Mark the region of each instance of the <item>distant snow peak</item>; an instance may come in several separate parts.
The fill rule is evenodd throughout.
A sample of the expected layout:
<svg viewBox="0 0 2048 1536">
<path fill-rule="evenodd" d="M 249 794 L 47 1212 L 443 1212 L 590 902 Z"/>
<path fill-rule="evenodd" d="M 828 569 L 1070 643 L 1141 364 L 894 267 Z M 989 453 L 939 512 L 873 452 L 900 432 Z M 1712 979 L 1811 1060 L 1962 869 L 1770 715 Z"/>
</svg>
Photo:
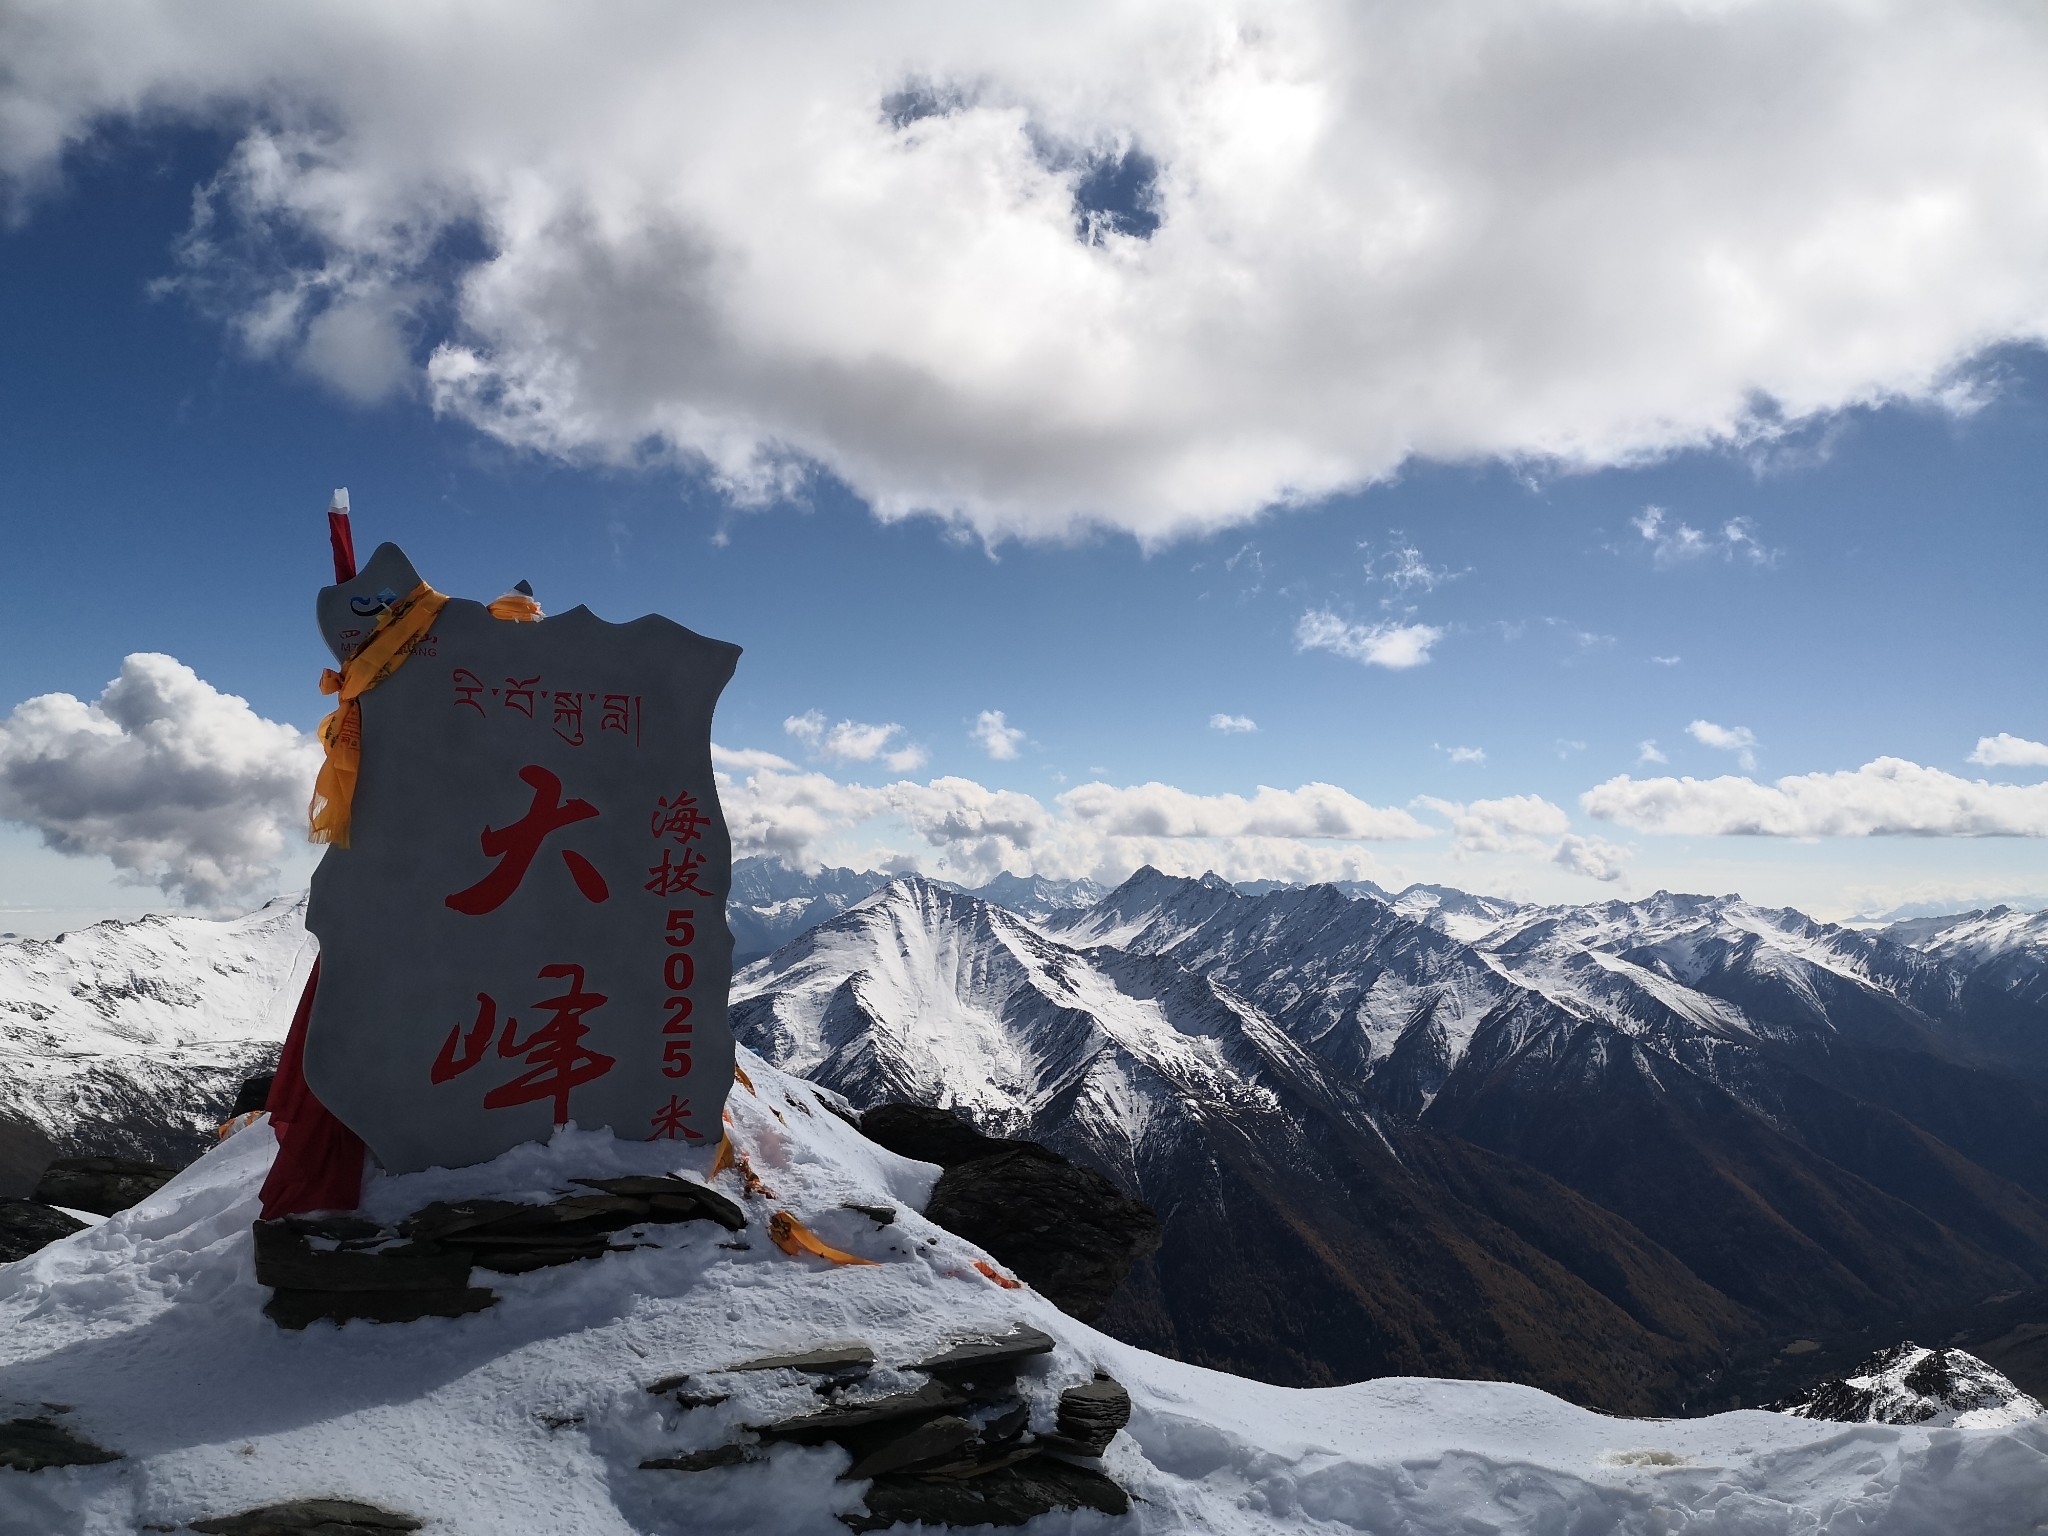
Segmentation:
<svg viewBox="0 0 2048 1536">
<path fill-rule="evenodd" d="M 1931 1349 L 1906 1341 L 1869 1358 L 1849 1376 L 1821 1383 L 1774 1408 L 1797 1417 L 1834 1421 L 1981 1429 L 2004 1428 L 2036 1417 L 2043 1412 L 2042 1405 L 1981 1359 L 1959 1349 Z"/>
</svg>

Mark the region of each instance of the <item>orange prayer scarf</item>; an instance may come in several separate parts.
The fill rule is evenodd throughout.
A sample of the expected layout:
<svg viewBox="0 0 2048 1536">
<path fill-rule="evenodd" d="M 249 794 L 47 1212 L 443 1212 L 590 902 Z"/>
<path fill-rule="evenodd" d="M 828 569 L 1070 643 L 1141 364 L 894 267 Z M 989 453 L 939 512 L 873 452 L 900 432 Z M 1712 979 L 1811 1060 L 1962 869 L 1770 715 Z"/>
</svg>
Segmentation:
<svg viewBox="0 0 2048 1536">
<path fill-rule="evenodd" d="M 327 752 L 309 804 L 310 841 L 348 847 L 353 797 L 360 767 L 360 696 L 392 675 L 409 656 L 412 646 L 427 634 L 448 599 L 422 582 L 409 594 L 384 612 L 371 636 L 345 661 L 340 671 L 324 670 L 319 681 L 322 693 L 340 695 L 339 707 L 322 720 L 317 733 Z"/>
</svg>

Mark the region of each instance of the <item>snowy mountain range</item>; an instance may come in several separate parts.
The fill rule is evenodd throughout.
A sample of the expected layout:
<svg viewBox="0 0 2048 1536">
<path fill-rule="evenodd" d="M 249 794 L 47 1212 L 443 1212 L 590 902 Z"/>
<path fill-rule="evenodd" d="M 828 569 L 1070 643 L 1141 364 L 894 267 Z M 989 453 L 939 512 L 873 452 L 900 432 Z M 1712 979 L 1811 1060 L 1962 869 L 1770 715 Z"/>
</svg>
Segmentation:
<svg viewBox="0 0 2048 1536">
<path fill-rule="evenodd" d="M 1294 1383 L 1413 1371 L 1506 1375 L 1611 1407 L 1698 1405 L 1711 1399 L 1712 1362 L 1743 1340 L 1955 1305 L 2048 1281 L 2048 1013 L 1960 967 L 1894 942 L 1727 898 L 1684 897 L 1488 914 L 1438 900 L 1420 913 L 1332 887 L 1246 889 L 1144 870 L 1090 908 L 1034 924 L 914 877 L 897 882 L 737 977 L 734 1026 L 752 1048 L 865 1104 L 901 1097 L 960 1106 L 990 1129 L 1041 1139 L 1135 1186 L 1168 1217 L 1167 1243 L 1115 1305 L 1105 1325 L 1138 1343 L 1241 1372 Z M 1448 905 L 1462 917 L 1462 939 L 1432 920 Z"/>
<path fill-rule="evenodd" d="M 734 964 L 741 965 L 765 955 L 829 919 L 888 884 L 895 876 L 826 866 L 812 872 L 792 868 L 772 856 L 755 856 L 735 861 L 727 916 L 735 938 Z M 1036 920 L 1093 904 L 1106 892 L 1093 881 L 1082 879 L 1061 881 L 1003 874 L 971 892 L 986 901 Z"/>
<path fill-rule="evenodd" d="M 303 926 L 305 898 L 281 899 L 228 922 L 175 914 L 104 922 L 48 940 L 22 939 L 0 943 L 0 1149 L 21 1143 L 33 1170 L 0 1165 L 10 1183 L 32 1182 L 53 1143 L 72 1151 L 124 1153 L 183 1164 L 205 1149 L 245 1077 L 271 1066 L 317 950 Z"/>
<path fill-rule="evenodd" d="M 809 876 L 750 859 L 735 869 L 734 926 L 786 940 L 735 978 L 735 1026 L 745 1044 L 862 1105 L 903 1098 L 962 1107 L 990 1131 L 1042 1140 L 1136 1188 L 1167 1218 L 1167 1241 L 1114 1302 L 1105 1327 L 1157 1351 L 1282 1383 L 1310 1384 L 1418 1373 L 1527 1380 L 1587 1403 L 1633 1412 L 1710 1406 L 1730 1349 L 2023 1293 L 2048 1281 L 2048 1014 L 2025 983 L 2048 959 L 2041 925 L 1997 912 L 1891 934 L 1857 932 L 1734 899 L 1667 895 L 1581 907 L 1529 907 L 1437 888 L 1243 887 L 1141 871 L 1113 892 L 1008 879 L 974 893 L 919 878 L 828 870 Z M 275 1053 L 312 954 L 294 903 L 226 922 L 158 917 L 0 949 L 0 1117 L 69 1151 L 134 1150 L 181 1161 L 202 1145 L 241 1077 Z"/>
</svg>

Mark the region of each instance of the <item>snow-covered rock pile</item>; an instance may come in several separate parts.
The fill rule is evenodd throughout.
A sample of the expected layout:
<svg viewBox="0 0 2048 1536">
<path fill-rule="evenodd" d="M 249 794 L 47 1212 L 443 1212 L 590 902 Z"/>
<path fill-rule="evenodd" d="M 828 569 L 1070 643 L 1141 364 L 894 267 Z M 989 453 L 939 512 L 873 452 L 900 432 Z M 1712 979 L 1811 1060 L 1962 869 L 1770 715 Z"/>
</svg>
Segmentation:
<svg viewBox="0 0 2048 1536">
<path fill-rule="evenodd" d="M 630 1250 L 490 1280 L 499 1302 L 474 1316 L 282 1329 L 265 1317 L 250 1233 L 273 1141 L 261 1123 L 234 1136 L 141 1204 L 0 1271 L 0 1420 L 48 1425 L 119 1460 L 0 1472 L 0 1532 L 10 1536 L 128 1536 L 313 1500 L 345 1500 L 417 1522 L 431 1536 L 672 1536 L 703 1530 L 835 1536 L 878 1513 L 844 1446 L 763 1437 L 755 1430 L 821 1410 L 816 1377 L 794 1367 L 733 1372 L 736 1363 L 861 1340 L 876 1360 L 846 1401 L 917 1389 L 914 1367 L 953 1343 L 1039 1329 L 1054 1346 L 1024 1362 L 1014 1385 L 1032 1435 L 1062 1434 L 1062 1396 L 1107 1374 L 1128 1389 L 1132 1415 L 1099 1464 L 1132 1499 L 1126 1515 L 1083 1509 L 1038 1516 L 1039 1533 L 1206 1532 L 1296 1536 L 1537 1531 L 2031 1533 L 2048 1500 L 2048 1420 L 1985 1428 L 1836 1424 L 1755 1411 L 1688 1421 L 1627 1421 L 1582 1411 L 1528 1387 L 1400 1378 L 1316 1391 L 1280 1389 L 1168 1361 L 1116 1342 L 977 1268 L 988 1256 L 919 1216 L 938 1169 L 891 1155 L 821 1108 L 810 1087 L 742 1053 L 758 1094 L 733 1094 L 734 1133 L 761 1186 L 750 1196 L 734 1171 L 710 1181 L 748 1216 L 739 1234 L 707 1220 L 650 1226 Z M 572 1130 L 475 1167 L 371 1179 L 363 1217 L 388 1226 L 436 1201 L 551 1201 L 587 1179 L 709 1175 L 711 1153 Z M 766 1229 L 778 1209 L 869 1265 L 839 1266 L 778 1250 Z M 649 1387 L 687 1376 L 697 1407 Z M 895 1209 L 886 1226 L 852 1206 Z"/>
<path fill-rule="evenodd" d="M 1822 1382 L 1777 1407 L 1781 1411 L 1808 1418 L 1836 1422 L 1995 1428 L 2039 1419 L 2042 1405 L 1981 1359 L 1959 1349 L 1931 1349 L 1907 1341 L 1872 1356 L 1848 1377 Z"/>
</svg>

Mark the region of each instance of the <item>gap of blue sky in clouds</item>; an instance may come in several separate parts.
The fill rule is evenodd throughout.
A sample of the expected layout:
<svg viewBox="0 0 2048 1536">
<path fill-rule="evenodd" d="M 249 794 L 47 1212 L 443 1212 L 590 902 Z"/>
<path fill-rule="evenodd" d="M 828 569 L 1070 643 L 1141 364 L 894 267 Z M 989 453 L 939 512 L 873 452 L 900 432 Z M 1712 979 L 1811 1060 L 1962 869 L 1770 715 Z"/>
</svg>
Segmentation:
<svg viewBox="0 0 2048 1536">
<path fill-rule="evenodd" d="M 486 599 L 525 576 L 552 610 L 583 602 L 610 619 L 657 610 L 747 649 L 718 717 L 720 743 L 808 761 L 788 717 L 898 723 L 929 760 L 913 777 L 953 774 L 1048 801 L 1072 784 L 1164 782 L 1201 795 L 1330 782 L 1380 807 L 1536 794 L 1566 809 L 1577 831 L 1634 846 L 1626 887 L 1728 890 L 1832 914 L 1921 899 L 2048 896 L 2042 842 L 2025 838 L 1679 838 L 1621 832 L 1586 815 L 1578 796 L 1615 774 L 1736 774 L 1737 757 L 1687 733 L 1701 719 L 1754 734 L 1755 778 L 1852 769 L 1886 754 L 1973 777 L 1972 746 L 1998 731 L 2048 739 L 2040 592 L 2048 551 L 2039 491 L 2048 462 L 2048 362 L 2019 348 L 1983 360 L 1988 400 L 1966 416 L 1906 407 L 1851 412 L 1756 457 L 1716 448 L 1596 473 L 1413 464 L 1394 482 L 1147 551 L 1122 535 L 988 548 L 928 518 L 883 525 L 831 480 L 814 479 L 799 502 L 741 511 L 685 472 L 576 469 L 505 449 L 410 399 L 357 407 L 278 364 L 251 361 L 183 298 L 150 294 L 226 141 L 210 134 L 118 133 L 0 237 L 0 504 L 10 580 L 0 619 L 0 713 L 46 691 L 95 697 L 131 651 L 166 651 L 267 717 L 308 729 L 324 710 L 309 606 L 326 561 L 320 513 L 331 485 L 351 487 L 360 542 L 396 539 L 441 589 Z M 164 904 L 89 861 L 64 862 L 13 830 L 0 839 L 0 930 Z M 1539 858 L 1456 857 L 1449 836 L 1372 846 L 1388 873 L 1561 901 L 1616 894 Z M 1351 626 L 1424 625 L 1438 631 L 1425 664 L 1390 670 L 1298 644 L 1308 613 Z M 992 758 L 973 734 L 988 709 L 1025 734 L 1012 758 Z M 870 830 L 821 851 L 853 858 L 876 847 Z M 827 766 L 867 783 L 893 776 L 873 762 Z M 1218 714 L 1256 723 L 1256 730 L 1212 728 Z M 2039 768 L 1990 774 L 2033 783 Z M 1641 765 L 1651 740 L 1668 766 Z"/>
</svg>

